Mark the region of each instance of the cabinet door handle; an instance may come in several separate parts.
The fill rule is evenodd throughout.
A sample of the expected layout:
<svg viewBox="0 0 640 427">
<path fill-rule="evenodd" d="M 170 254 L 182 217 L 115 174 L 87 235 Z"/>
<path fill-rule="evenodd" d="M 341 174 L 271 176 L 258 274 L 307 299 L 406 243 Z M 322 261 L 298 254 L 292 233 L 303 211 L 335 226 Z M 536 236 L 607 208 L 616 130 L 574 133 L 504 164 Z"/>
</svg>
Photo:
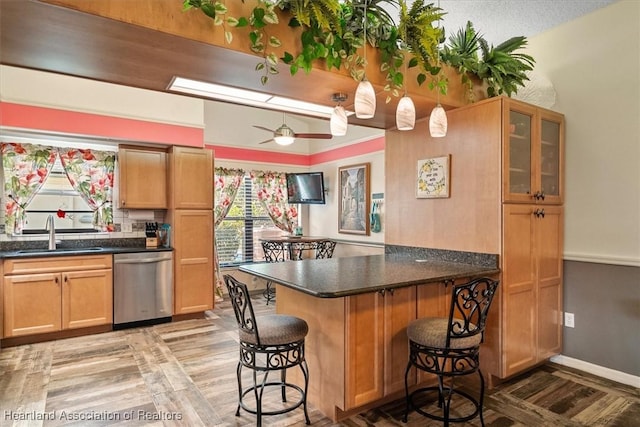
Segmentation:
<svg viewBox="0 0 640 427">
<path fill-rule="evenodd" d="M 541 191 L 540 194 L 540 198 L 543 202 L 545 199 L 545 195 L 544 191 Z"/>
<path fill-rule="evenodd" d="M 59 279 L 60 278 L 56 277 L 55 276 L 54 281 L 56 284 L 59 284 Z"/>
<path fill-rule="evenodd" d="M 125 200 L 122 200 L 121 203 L 122 206 L 125 206 L 126 203 Z"/>
<path fill-rule="evenodd" d="M 389 289 L 388 291 L 393 297 L 394 291 L 394 289 Z"/>
<path fill-rule="evenodd" d="M 383 290 L 379 290 L 378 293 L 382 296 L 384 297 L 385 295 L 385 289 L 381 289 Z"/>
<path fill-rule="evenodd" d="M 544 209 L 541 209 L 540 214 L 540 215 L 543 219 L 545 215 L 545 213 Z"/>
</svg>

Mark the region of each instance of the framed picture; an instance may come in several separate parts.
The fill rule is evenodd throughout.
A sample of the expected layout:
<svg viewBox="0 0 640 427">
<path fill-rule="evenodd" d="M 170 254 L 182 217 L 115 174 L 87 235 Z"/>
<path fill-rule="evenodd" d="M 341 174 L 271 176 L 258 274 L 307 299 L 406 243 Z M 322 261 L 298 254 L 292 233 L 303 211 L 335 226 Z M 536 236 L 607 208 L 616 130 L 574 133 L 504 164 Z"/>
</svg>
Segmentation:
<svg viewBox="0 0 640 427">
<path fill-rule="evenodd" d="M 416 194 L 416 198 L 446 198 L 450 197 L 450 155 L 443 156 L 420 160 L 418 160 L 417 165 Z"/>
<path fill-rule="evenodd" d="M 369 212 L 369 207 L 370 163 L 364 163 L 355 165 L 340 167 L 338 168 L 339 198 L 338 233 L 369 235 L 370 231 Z"/>
</svg>

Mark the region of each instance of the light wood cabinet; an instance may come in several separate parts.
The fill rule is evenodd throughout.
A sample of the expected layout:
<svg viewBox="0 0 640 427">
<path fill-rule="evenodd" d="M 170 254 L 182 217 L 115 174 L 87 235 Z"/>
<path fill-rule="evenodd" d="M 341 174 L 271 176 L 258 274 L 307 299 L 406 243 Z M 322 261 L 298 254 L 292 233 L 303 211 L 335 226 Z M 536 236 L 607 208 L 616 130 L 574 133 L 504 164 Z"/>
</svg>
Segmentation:
<svg viewBox="0 0 640 427">
<path fill-rule="evenodd" d="M 213 154 L 211 150 L 185 147 L 172 147 L 169 154 L 170 159 L 169 178 L 170 209 L 167 217 L 173 228 L 174 264 L 174 315 L 200 312 L 214 308 L 214 264 L 213 197 Z"/>
<path fill-rule="evenodd" d="M 120 145 L 118 152 L 118 184 L 119 190 L 118 207 L 122 209 L 164 209 L 168 208 L 167 185 L 168 158 L 166 150 L 157 148 L 126 146 Z"/>
<path fill-rule="evenodd" d="M 172 224 L 174 237 L 174 314 L 184 314 L 204 311 L 213 308 L 213 292 L 214 288 L 213 265 L 213 210 L 185 210 L 177 209 L 169 211 L 169 220 Z"/>
<path fill-rule="evenodd" d="M 169 208 L 174 209 L 213 209 L 213 152 L 207 149 L 173 146 L 169 152 Z"/>
<path fill-rule="evenodd" d="M 352 409 L 380 399 L 393 393 L 404 390 L 404 374 L 409 355 L 406 334 L 406 328 L 410 322 L 416 318 L 416 286 L 351 296 L 347 298 L 347 332 L 346 375 L 345 394 L 346 400 L 344 410 Z"/>
<path fill-rule="evenodd" d="M 385 155 L 386 215 L 385 244 L 390 245 L 411 246 L 497 255 L 501 273 L 497 299 L 493 300 L 481 353 L 482 371 L 498 379 L 505 379 L 562 351 L 560 317 L 562 313 L 562 255 L 563 193 L 565 124 L 562 114 L 505 97 L 495 97 L 448 112 L 449 129 L 446 137 L 431 144 L 422 144 L 423 135 L 428 132 L 428 123 L 417 124 L 413 132 L 387 131 Z M 415 170 L 406 166 L 423 159 L 437 157 L 445 153 L 451 156 L 451 197 L 433 202 L 415 198 Z M 416 223 L 421 227 L 406 226 Z"/>
<path fill-rule="evenodd" d="M 504 204 L 505 231 L 504 236 L 504 250 L 502 294 L 503 296 L 502 319 L 504 342 L 503 363 L 503 376 L 510 376 L 536 364 L 560 352 L 562 343 L 562 241 L 563 231 L 562 206 L 547 206 Z"/>
<path fill-rule="evenodd" d="M 4 261 L 4 337 L 10 337 L 50 332 L 108 324 L 112 323 L 112 255 L 88 256 L 10 259 Z"/>
<path fill-rule="evenodd" d="M 562 115 L 554 112 L 536 107 L 528 104 L 504 98 L 504 135 L 505 147 L 503 151 L 503 167 L 504 171 L 503 192 L 503 198 L 505 202 L 517 202 L 543 204 L 561 204 L 563 199 L 563 182 L 564 120 Z"/>
</svg>

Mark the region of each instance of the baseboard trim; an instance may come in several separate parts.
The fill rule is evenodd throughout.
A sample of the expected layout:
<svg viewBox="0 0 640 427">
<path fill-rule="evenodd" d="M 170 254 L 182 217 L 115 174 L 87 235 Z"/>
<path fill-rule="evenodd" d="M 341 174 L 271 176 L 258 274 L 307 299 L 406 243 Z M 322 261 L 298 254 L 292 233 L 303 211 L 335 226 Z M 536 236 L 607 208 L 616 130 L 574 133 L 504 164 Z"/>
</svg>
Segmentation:
<svg viewBox="0 0 640 427">
<path fill-rule="evenodd" d="M 551 357 L 550 361 L 555 363 L 579 370 L 604 378 L 624 384 L 639 388 L 640 388 L 640 377 L 629 374 L 619 371 L 597 365 L 577 359 L 561 355 Z"/>
</svg>

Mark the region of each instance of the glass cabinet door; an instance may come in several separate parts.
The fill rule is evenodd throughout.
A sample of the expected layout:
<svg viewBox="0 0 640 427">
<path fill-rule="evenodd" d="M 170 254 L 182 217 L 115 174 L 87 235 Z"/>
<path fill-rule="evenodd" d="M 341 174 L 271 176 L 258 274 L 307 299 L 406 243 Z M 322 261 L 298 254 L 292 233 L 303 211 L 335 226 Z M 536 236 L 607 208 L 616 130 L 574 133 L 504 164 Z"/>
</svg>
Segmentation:
<svg viewBox="0 0 640 427">
<path fill-rule="evenodd" d="M 510 111 L 509 158 L 509 193 L 516 194 L 531 194 L 531 178 L 532 172 L 531 168 L 532 164 L 531 160 L 532 128 L 532 117 L 528 115 L 515 111 Z"/>
<path fill-rule="evenodd" d="M 540 131 L 539 160 L 539 188 L 540 194 L 538 202 L 547 203 L 561 203 L 562 171 L 562 150 L 563 122 L 561 117 L 555 117 L 553 113 L 549 112 L 541 112 L 540 119 Z"/>
</svg>

